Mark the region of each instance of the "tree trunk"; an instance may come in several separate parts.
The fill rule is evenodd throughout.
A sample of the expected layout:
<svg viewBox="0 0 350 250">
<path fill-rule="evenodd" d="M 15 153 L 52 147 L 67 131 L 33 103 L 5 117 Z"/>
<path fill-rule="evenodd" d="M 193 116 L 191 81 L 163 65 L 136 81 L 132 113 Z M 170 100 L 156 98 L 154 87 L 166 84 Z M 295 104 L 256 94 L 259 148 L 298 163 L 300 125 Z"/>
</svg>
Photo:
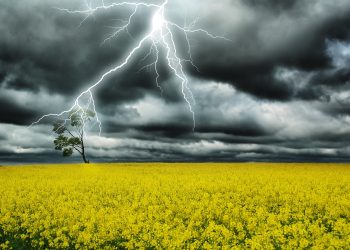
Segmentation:
<svg viewBox="0 0 350 250">
<path fill-rule="evenodd" d="M 84 161 L 84 163 L 89 163 L 89 160 L 87 160 L 83 149 L 82 157 Z"/>
<path fill-rule="evenodd" d="M 87 159 L 85 155 L 85 151 L 83 139 L 83 134 L 82 132 L 81 141 L 81 146 L 82 150 L 81 154 L 85 164 L 86 162 L 87 164 L 90 163 L 88 159 Z"/>
</svg>

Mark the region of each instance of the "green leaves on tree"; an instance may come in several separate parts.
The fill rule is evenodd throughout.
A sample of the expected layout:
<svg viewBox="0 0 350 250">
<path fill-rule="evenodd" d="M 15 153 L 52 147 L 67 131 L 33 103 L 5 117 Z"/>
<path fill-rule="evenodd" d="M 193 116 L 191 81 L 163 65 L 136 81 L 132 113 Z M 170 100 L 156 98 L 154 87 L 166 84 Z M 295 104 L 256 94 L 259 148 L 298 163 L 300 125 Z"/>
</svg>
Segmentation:
<svg viewBox="0 0 350 250">
<path fill-rule="evenodd" d="M 63 120 L 56 122 L 53 126 L 53 131 L 58 135 L 54 141 L 55 149 L 63 152 L 63 156 L 70 156 L 73 154 L 74 150 L 78 152 L 82 157 L 85 163 L 90 163 L 86 158 L 85 154 L 84 137 L 84 128 L 87 122 L 91 121 L 91 120 L 95 115 L 94 111 L 88 110 L 74 110 L 69 115 L 69 119 Z"/>
</svg>

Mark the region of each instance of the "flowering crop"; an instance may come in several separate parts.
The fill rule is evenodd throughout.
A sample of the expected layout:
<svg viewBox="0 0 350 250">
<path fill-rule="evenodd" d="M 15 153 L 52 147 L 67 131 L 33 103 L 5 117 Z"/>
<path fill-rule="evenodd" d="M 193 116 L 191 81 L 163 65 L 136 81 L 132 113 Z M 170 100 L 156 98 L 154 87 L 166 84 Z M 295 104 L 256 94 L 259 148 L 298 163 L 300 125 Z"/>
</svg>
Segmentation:
<svg viewBox="0 0 350 250">
<path fill-rule="evenodd" d="M 115 164 L 63 165 L 43 165 L 0 168 L 0 249 L 131 249 L 135 248 L 160 249 L 322 249 L 330 248 L 343 249 L 350 247 L 350 165 L 342 164 L 219 164 L 215 163 L 199 164 L 188 163 L 178 164 L 158 163 L 128 164 Z"/>
</svg>

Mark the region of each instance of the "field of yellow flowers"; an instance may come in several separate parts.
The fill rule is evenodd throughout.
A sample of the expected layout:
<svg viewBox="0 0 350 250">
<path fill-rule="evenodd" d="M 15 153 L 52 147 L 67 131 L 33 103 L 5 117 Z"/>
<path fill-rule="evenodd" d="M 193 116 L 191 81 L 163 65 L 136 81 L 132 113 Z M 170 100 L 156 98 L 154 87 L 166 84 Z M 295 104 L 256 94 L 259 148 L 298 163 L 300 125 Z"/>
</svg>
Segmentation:
<svg viewBox="0 0 350 250">
<path fill-rule="evenodd" d="M 151 163 L 133 164 L 122 163 L 117 164 L 61 165 L 40 165 L 32 166 L 0 167 L 0 249 L 131 249 L 136 248 L 159 249 L 321 249 L 329 248 L 349 249 L 350 243 L 350 165 L 342 164 L 271 164 L 265 163 L 237 164 L 211 163 L 199 164 L 185 163 L 181 164 Z"/>
</svg>

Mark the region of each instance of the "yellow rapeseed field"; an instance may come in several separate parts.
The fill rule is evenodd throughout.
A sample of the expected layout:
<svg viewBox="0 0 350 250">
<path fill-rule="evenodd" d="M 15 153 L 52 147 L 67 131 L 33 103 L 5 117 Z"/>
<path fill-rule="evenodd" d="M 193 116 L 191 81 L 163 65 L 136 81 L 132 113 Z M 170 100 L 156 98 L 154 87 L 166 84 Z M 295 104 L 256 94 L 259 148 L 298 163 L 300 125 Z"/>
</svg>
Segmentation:
<svg viewBox="0 0 350 250">
<path fill-rule="evenodd" d="M 346 249 L 350 249 L 350 165 L 342 164 L 223 164 L 212 163 L 200 164 L 161 164 L 153 163 L 143 164 L 118 164 L 60 165 L 40 165 L 32 166 L 0 167 L 0 249 L 160 249 Z"/>
</svg>

